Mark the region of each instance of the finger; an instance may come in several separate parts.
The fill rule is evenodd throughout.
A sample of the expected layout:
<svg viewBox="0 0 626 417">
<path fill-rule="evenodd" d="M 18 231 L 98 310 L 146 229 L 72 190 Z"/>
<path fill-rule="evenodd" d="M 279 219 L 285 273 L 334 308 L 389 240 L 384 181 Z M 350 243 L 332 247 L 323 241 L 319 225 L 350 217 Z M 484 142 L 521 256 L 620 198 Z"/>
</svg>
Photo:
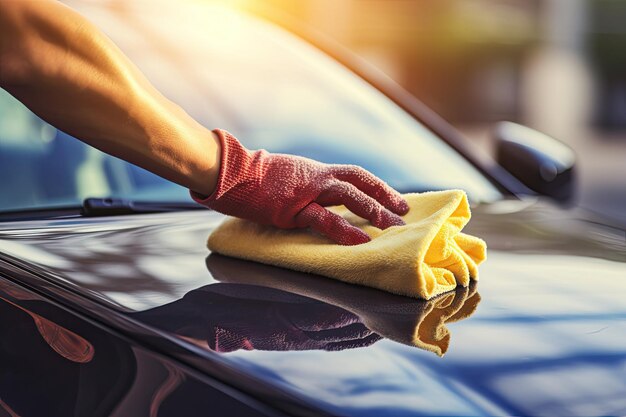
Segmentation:
<svg viewBox="0 0 626 417">
<path fill-rule="evenodd" d="M 331 168 L 334 177 L 338 179 L 352 184 L 365 193 L 377 200 L 384 206 L 396 214 L 403 215 L 409 211 L 409 206 L 401 194 L 396 191 L 382 180 L 377 177 L 368 171 L 356 165 L 336 165 Z"/>
<path fill-rule="evenodd" d="M 358 339 L 362 339 L 370 336 L 373 332 L 360 322 L 343 327 L 331 329 L 324 329 L 316 331 L 303 331 L 310 339 L 317 341 L 334 342 L 348 341 Z"/>
<path fill-rule="evenodd" d="M 309 332 L 316 332 L 321 330 L 325 330 L 345 327 L 355 323 L 360 323 L 359 317 L 351 313 L 338 307 L 320 303 L 309 307 L 306 311 L 310 314 L 302 315 L 290 314 L 290 320 L 292 324 L 302 331 Z"/>
<path fill-rule="evenodd" d="M 354 185 L 344 182 L 335 182 L 315 200 L 322 206 L 342 204 L 355 214 L 365 219 L 369 220 L 371 224 L 381 229 L 385 229 L 392 226 L 399 226 L 405 224 L 401 217 L 391 212 L 374 199 L 358 189 Z"/>
<path fill-rule="evenodd" d="M 297 224 L 301 227 L 309 227 L 314 230 L 341 245 L 355 245 L 368 242 L 372 239 L 366 233 L 355 227 L 342 217 L 325 209 L 325 208 L 314 202 L 306 206 L 296 217 Z"/>
<path fill-rule="evenodd" d="M 333 342 L 327 344 L 324 348 L 324 350 L 331 351 L 339 351 L 347 349 L 352 349 L 366 347 L 371 345 L 383 339 L 379 334 L 373 333 L 366 337 L 361 339 L 357 339 L 349 341 Z"/>
</svg>

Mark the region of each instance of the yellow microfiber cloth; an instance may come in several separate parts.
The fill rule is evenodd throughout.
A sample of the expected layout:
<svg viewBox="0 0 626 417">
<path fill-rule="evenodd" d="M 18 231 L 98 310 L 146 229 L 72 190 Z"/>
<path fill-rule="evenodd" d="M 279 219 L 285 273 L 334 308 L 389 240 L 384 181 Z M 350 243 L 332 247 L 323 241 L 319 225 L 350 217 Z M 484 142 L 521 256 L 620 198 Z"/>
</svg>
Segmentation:
<svg viewBox="0 0 626 417">
<path fill-rule="evenodd" d="M 230 256 L 306 272 L 315 273 L 350 283 L 363 285 L 406 296 L 428 299 L 461 286 L 468 286 L 471 278 L 478 279 L 478 266 L 486 257 L 486 244 L 480 239 L 460 232 L 471 216 L 466 194 L 459 189 L 433 192 L 405 194 L 410 210 L 403 218 L 407 225 L 380 230 L 367 221 L 351 213 L 343 206 L 328 208 L 365 232 L 373 239 L 369 243 L 353 246 L 343 246 L 335 244 L 323 237 L 302 229 L 283 230 L 240 219 L 231 218 L 222 223 L 209 237 L 208 246 L 211 251 Z"/>
</svg>

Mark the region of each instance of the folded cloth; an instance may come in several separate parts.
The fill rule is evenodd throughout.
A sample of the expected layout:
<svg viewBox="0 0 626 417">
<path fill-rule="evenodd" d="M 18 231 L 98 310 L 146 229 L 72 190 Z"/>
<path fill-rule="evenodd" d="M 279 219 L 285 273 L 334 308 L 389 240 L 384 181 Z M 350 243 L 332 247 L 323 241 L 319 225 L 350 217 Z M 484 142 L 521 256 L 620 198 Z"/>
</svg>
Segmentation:
<svg viewBox="0 0 626 417">
<path fill-rule="evenodd" d="M 478 279 L 478 266 L 486 257 L 486 244 L 480 239 L 460 232 L 471 216 L 466 194 L 459 189 L 433 192 L 407 194 L 403 195 L 411 208 L 403 218 L 407 225 L 380 230 L 347 210 L 344 206 L 330 207 L 329 209 L 345 218 L 373 238 L 370 242 L 354 246 L 341 246 L 307 230 L 279 229 L 240 219 L 227 219 L 209 237 L 208 246 L 211 251 L 230 256 L 306 272 L 315 273 L 350 283 L 363 285 L 411 297 L 427 299 L 454 289 L 459 285 L 467 287 L 471 279 Z"/>
</svg>

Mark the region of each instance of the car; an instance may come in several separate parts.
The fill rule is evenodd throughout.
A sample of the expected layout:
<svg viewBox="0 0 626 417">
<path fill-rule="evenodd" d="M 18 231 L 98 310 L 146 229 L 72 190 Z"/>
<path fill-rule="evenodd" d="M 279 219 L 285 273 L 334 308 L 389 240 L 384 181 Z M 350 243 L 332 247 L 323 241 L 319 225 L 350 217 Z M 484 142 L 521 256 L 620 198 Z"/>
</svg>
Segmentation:
<svg viewBox="0 0 626 417">
<path fill-rule="evenodd" d="M 66 2 L 100 26 L 165 95 L 206 126 L 229 129 L 249 147 L 307 156 L 324 162 L 360 164 L 404 193 L 457 188 L 467 191 L 473 216 L 465 231 L 487 240 L 489 258 L 480 268 L 480 281 L 427 301 L 409 298 L 312 275 L 209 253 L 205 241 L 225 217 L 193 203 L 185 189 L 87 146 L 42 121 L 1 89 L 0 95 L 0 416 L 269 416 L 538 415 L 622 415 L 626 413 L 626 226 L 570 205 L 576 191 L 574 154 L 563 144 L 515 123 L 500 123 L 494 131 L 497 161 L 492 161 L 441 118 L 393 82 L 336 45 L 279 16 L 208 2 Z"/>
</svg>

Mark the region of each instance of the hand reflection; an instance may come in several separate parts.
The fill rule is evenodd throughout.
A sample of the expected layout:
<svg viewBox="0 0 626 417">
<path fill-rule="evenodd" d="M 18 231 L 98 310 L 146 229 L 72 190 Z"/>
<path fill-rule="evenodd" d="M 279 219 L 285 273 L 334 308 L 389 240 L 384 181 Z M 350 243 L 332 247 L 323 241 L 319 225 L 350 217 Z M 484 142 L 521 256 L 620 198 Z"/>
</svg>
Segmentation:
<svg viewBox="0 0 626 417">
<path fill-rule="evenodd" d="M 207 265 L 214 278 L 224 283 L 255 285 L 296 294 L 322 303 L 327 308 L 341 309 L 352 314 L 361 323 L 373 333 L 398 342 L 430 351 L 442 356 L 448 349 L 451 336 L 445 324 L 468 318 L 475 311 L 480 300 L 475 283 L 467 288 L 459 287 L 454 291 L 427 301 L 404 297 L 365 287 L 353 285 L 319 276 L 297 272 L 253 262 L 244 261 L 212 253 L 207 259 Z M 311 314 L 310 319 L 322 317 Z"/>
<path fill-rule="evenodd" d="M 428 301 L 419 300 L 395 295 L 369 288 L 351 285 L 333 280 L 256 263 L 243 261 L 219 255 L 209 255 L 207 265 L 214 278 L 222 282 L 209 285 L 190 292 L 175 302 L 136 314 L 139 319 L 161 329 L 171 332 L 203 348 L 218 352 L 230 352 L 238 350 L 339 350 L 369 346 L 384 337 L 398 342 L 430 351 L 442 356 L 449 347 L 450 335 L 445 324 L 465 318 L 474 312 L 480 299 L 475 287 L 461 288 Z"/>
<path fill-rule="evenodd" d="M 190 292 L 178 301 L 147 311 L 136 313 L 140 319 L 162 329 L 172 332 L 197 345 L 218 352 L 230 352 L 238 350 L 326 350 L 333 351 L 368 346 L 381 338 L 362 324 L 357 316 L 341 308 L 291 293 L 261 286 L 219 283 L 206 286 Z"/>
</svg>

